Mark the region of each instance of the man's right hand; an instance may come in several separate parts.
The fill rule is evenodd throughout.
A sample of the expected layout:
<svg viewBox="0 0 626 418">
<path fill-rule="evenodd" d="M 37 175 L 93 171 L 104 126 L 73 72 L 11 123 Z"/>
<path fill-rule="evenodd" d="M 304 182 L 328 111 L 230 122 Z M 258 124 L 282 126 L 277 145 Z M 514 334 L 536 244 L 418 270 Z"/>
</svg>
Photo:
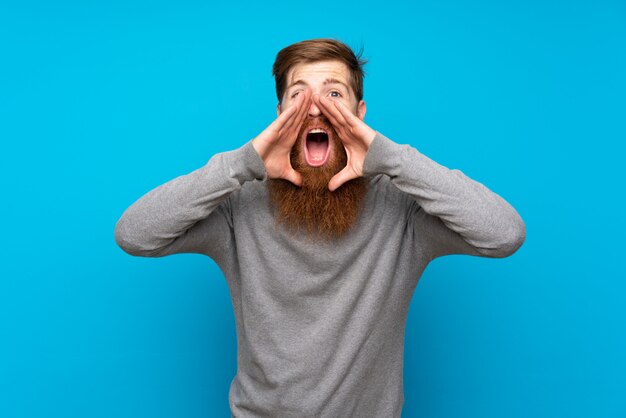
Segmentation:
<svg viewBox="0 0 626 418">
<path fill-rule="evenodd" d="M 308 88 L 301 92 L 291 106 L 281 112 L 281 114 L 262 132 L 257 137 L 252 140 L 252 145 L 263 161 L 267 172 L 268 178 L 280 178 L 285 179 L 300 187 L 302 183 L 301 175 L 293 169 L 290 160 L 291 149 L 296 141 L 303 122 L 307 115 L 311 102 L 311 90 Z"/>
</svg>

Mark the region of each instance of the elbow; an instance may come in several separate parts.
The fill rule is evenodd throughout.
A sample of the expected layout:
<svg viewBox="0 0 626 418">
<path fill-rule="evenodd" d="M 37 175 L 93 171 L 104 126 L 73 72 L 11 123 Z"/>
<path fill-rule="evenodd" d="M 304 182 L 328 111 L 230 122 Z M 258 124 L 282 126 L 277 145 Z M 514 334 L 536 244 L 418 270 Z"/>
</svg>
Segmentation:
<svg viewBox="0 0 626 418">
<path fill-rule="evenodd" d="M 512 255 L 522 246 L 525 241 L 526 234 L 525 233 L 525 227 L 522 227 L 513 234 L 509 238 L 505 245 L 503 245 L 500 249 L 499 257 L 501 258 L 508 257 Z"/>
<path fill-rule="evenodd" d="M 127 228 L 123 218 L 121 218 L 116 224 L 114 231 L 114 239 L 117 245 L 126 253 L 133 256 L 142 257 L 162 257 L 168 254 L 169 247 L 159 247 L 151 246 L 146 238 L 138 231 L 134 231 Z"/>
<path fill-rule="evenodd" d="M 484 256 L 494 258 L 504 258 L 513 255 L 522 246 L 526 239 L 526 227 L 524 222 L 518 214 L 505 227 L 500 230 L 502 232 L 496 237 L 494 237 L 493 245 L 489 248 L 483 248 L 479 250 Z"/>
<path fill-rule="evenodd" d="M 514 254 L 522 246 L 526 239 L 526 227 L 524 222 L 519 215 L 517 215 L 502 235 L 500 244 L 497 249 L 495 257 L 500 258 L 508 257 Z"/>
<path fill-rule="evenodd" d="M 114 233 L 114 239 L 117 245 L 126 253 L 133 256 L 148 256 L 148 253 L 140 245 L 134 244 L 132 239 L 130 235 L 125 228 L 123 219 L 119 219 L 115 226 Z"/>
<path fill-rule="evenodd" d="M 127 235 L 123 226 L 123 219 L 119 219 L 115 226 L 114 233 L 114 239 L 116 243 L 122 250 L 128 254 L 135 256 L 137 255 L 136 248 L 132 245 L 130 243 L 127 238 Z"/>
</svg>

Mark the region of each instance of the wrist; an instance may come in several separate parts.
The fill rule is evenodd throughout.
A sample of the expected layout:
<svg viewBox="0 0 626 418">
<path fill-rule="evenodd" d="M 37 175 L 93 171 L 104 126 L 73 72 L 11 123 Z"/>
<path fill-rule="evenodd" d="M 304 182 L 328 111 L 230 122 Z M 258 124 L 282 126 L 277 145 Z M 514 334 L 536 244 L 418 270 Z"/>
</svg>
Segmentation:
<svg viewBox="0 0 626 418">
<path fill-rule="evenodd" d="M 368 127 L 367 132 L 364 136 L 364 141 L 368 149 L 372 143 L 377 133 L 374 129 Z"/>
<path fill-rule="evenodd" d="M 251 142 L 251 144 L 253 148 L 262 160 L 264 160 L 266 147 L 264 146 L 263 142 L 259 137 L 255 137 Z"/>
</svg>

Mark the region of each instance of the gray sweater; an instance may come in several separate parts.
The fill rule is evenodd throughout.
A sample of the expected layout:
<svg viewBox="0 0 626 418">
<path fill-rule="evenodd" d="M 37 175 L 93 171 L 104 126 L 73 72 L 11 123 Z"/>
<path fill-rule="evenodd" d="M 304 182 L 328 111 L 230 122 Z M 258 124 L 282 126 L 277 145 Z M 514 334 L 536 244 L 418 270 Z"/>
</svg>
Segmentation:
<svg viewBox="0 0 626 418">
<path fill-rule="evenodd" d="M 153 189 L 127 208 L 117 223 L 114 236 L 118 246 L 133 256 L 160 257 L 178 253 L 206 254 L 218 264 L 228 284 L 236 321 L 238 370 L 230 386 L 229 402 L 233 417 L 400 417 L 404 400 L 403 387 L 404 332 L 408 309 L 416 285 L 427 264 L 436 257 L 458 254 L 497 258 L 512 255 L 525 241 L 525 224 L 515 209 L 502 198 L 458 170 L 445 168 L 408 145 L 399 145 L 377 132 L 364 161 L 364 175 L 370 184 L 356 227 L 335 242 L 319 242 L 292 235 L 275 225 L 269 203 L 264 164 L 250 142 L 233 151 L 215 154 L 204 166 Z"/>
</svg>

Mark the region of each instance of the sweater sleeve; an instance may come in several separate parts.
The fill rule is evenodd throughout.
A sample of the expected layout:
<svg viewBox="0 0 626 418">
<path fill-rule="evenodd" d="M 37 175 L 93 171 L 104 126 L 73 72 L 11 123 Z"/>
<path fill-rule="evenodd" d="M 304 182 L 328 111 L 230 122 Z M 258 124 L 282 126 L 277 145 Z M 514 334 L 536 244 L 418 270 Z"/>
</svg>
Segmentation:
<svg viewBox="0 0 626 418">
<path fill-rule="evenodd" d="M 233 192 L 241 188 L 245 182 L 265 178 L 266 174 L 263 162 L 250 141 L 238 149 L 232 151 L 216 154 L 203 166 L 187 174 L 175 178 L 151 190 L 126 209 L 116 224 L 114 232 L 115 242 L 128 254 L 147 257 L 159 257 L 176 253 L 202 253 L 214 257 L 229 239 L 232 224 L 229 197 Z"/>
<path fill-rule="evenodd" d="M 377 132 L 366 156 L 363 169 L 365 177 L 380 174 L 389 176 L 391 183 L 401 191 L 409 194 L 416 203 L 413 218 L 416 234 L 425 237 L 425 245 L 431 260 L 440 256 L 452 254 L 464 254 L 496 258 L 511 256 L 524 243 L 526 233 L 525 224 L 515 209 L 501 197 L 480 183 L 471 179 L 459 170 L 446 168 L 427 157 L 411 146 L 398 144 Z"/>
</svg>

